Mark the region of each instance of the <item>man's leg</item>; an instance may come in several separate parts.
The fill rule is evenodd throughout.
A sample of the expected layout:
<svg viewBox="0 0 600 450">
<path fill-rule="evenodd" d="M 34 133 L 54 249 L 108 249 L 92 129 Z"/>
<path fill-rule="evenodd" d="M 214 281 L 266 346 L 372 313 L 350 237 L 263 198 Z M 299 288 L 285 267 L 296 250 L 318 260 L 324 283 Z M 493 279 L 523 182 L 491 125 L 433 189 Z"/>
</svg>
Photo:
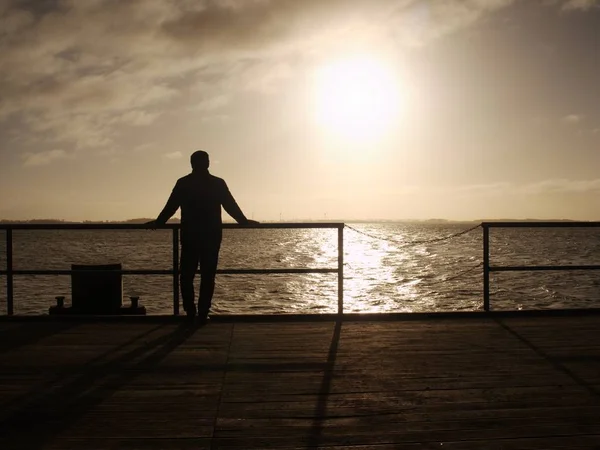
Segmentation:
<svg viewBox="0 0 600 450">
<path fill-rule="evenodd" d="M 215 282 L 220 246 L 220 239 L 217 240 L 206 242 L 200 253 L 200 272 L 201 276 L 200 291 L 198 303 L 198 315 L 202 318 L 206 318 L 210 310 L 215 287 Z"/>
<path fill-rule="evenodd" d="M 196 313 L 195 303 L 194 282 L 195 274 L 198 268 L 200 254 L 198 245 L 188 243 L 181 246 L 180 269 L 180 286 L 183 304 L 184 309 L 189 316 L 194 316 Z"/>
</svg>

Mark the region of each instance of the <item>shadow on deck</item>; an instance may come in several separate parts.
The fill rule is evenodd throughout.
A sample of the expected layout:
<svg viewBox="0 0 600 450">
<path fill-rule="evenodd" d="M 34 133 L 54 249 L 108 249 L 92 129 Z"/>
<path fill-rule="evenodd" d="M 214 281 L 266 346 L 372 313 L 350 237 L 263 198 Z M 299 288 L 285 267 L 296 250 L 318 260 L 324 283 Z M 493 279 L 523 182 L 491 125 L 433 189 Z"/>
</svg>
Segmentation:
<svg viewBox="0 0 600 450">
<path fill-rule="evenodd" d="M 98 321 L 92 322 L 0 322 L 0 448 L 170 448 L 221 449 L 308 448 L 373 450 L 430 448 L 469 449 L 600 448 L 600 342 L 598 338 L 600 315 L 569 317 L 477 317 L 442 320 L 379 321 L 217 322 L 202 328 L 192 328 L 176 323 Z"/>
</svg>

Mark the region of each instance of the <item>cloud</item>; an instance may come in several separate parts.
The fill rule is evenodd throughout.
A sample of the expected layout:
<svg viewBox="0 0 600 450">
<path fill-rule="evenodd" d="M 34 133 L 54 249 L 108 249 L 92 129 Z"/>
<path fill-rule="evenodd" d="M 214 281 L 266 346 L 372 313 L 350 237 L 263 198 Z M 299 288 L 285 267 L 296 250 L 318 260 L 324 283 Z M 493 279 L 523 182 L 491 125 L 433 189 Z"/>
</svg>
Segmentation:
<svg viewBox="0 0 600 450">
<path fill-rule="evenodd" d="M 171 160 L 178 159 L 182 158 L 183 155 L 182 154 L 180 151 L 177 151 L 173 152 L 164 154 L 164 157 Z"/>
<path fill-rule="evenodd" d="M 202 117 L 201 122 L 206 123 L 224 123 L 230 120 L 230 116 L 225 114 L 214 114 L 216 115 Z"/>
<path fill-rule="evenodd" d="M 400 14 L 396 14 L 391 22 L 396 26 L 396 36 L 400 38 L 402 42 L 415 46 L 424 45 L 431 40 L 439 38 L 456 30 L 472 24 L 479 20 L 486 14 L 513 4 L 513 0 L 473 0 L 471 1 L 443 1 L 429 2 L 417 1 L 405 2 L 405 7 L 400 9 Z"/>
<path fill-rule="evenodd" d="M 189 107 L 189 111 L 193 111 L 212 112 L 221 109 L 229 104 L 230 99 L 227 95 L 221 94 L 199 100 L 197 103 L 193 104 Z"/>
<path fill-rule="evenodd" d="M 562 10 L 568 11 L 579 10 L 586 11 L 592 8 L 597 8 L 600 4 L 600 0 L 566 0 L 562 6 Z"/>
<path fill-rule="evenodd" d="M 571 114 L 566 116 L 561 120 L 565 123 L 570 124 L 575 124 L 579 123 L 584 120 L 584 116 L 582 115 L 575 114 Z"/>
<path fill-rule="evenodd" d="M 148 142 L 149 143 L 144 143 L 133 148 L 133 152 L 140 153 L 142 153 L 152 149 L 153 148 L 157 147 L 156 146 L 154 143 Z"/>
<path fill-rule="evenodd" d="M 113 124 L 118 122 L 137 126 L 146 126 L 151 124 L 162 114 L 158 112 L 151 113 L 141 110 L 133 110 L 125 113 L 113 120 Z"/>
<path fill-rule="evenodd" d="M 58 149 L 53 150 L 35 153 L 28 153 L 23 156 L 25 166 L 35 166 L 46 165 L 58 160 L 66 158 L 68 155 L 64 150 Z"/>
<path fill-rule="evenodd" d="M 577 193 L 583 193 L 600 192 L 600 179 L 582 180 L 556 179 L 551 179 L 525 185 L 520 187 L 518 191 L 528 194 L 543 194 L 564 193 L 568 194 Z"/>
<path fill-rule="evenodd" d="M 521 184 L 505 182 L 461 186 L 454 188 L 454 192 L 460 194 L 468 196 L 484 196 L 531 195 L 566 194 L 600 193 L 600 179 L 581 180 L 559 179 L 548 179 L 545 180 Z M 440 188 L 440 191 L 447 191 L 447 188 Z"/>
<path fill-rule="evenodd" d="M 69 143 L 78 148 L 110 146 L 116 140 L 118 127 L 125 125 L 144 126 L 160 120 L 162 114 L 172 109 L 204 103 L 197 113 L 210 115 L 211 107 L 227 104 L 236 89 L 275 93 L 280 82 L 294 74 L 298 67 L 314 58 L 357 44 L 369 42 L 419 46 L 473 23 L 489 13 L 511 4 L 513 0 L 442 0 L 431 2 L 416 0 L 384 0 L 373 2 L 358 0 L 233 0 L 194 1 L 133 0 L 124 2 L 111 0 L 43 2 L 26 2 L 1 0 L 0 67 L 0 122 L 10 118 L 21 126 L 21 139 L 27 142 Z M 192 83 L 201 84 L 202 90 L 189 89 Z"/>
<path fill-rule="evenodd" d="M 514 190 L 514 185 L 508 182 L 495 182 L 497 183 L 480 184 L 460 186 L 454 190 L 461 195 L 473 196 L 480 196 L 501 195 L 505 194 Z"/>
</svg>

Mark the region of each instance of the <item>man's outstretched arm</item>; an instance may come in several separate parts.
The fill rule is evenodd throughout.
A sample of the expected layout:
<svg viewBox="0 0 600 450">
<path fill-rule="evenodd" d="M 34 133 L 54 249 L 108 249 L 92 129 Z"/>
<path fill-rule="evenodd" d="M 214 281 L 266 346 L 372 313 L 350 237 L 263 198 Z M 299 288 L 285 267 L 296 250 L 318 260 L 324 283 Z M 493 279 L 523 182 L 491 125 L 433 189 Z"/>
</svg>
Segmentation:
<svg viewBox="0 0 600 450">
<path fill-rule="evenodd" d="M 180 190 L 178 184 L 176 184 L 165 206 L 161 212 L 156 219 L 148 223 L 150 225 L 160 226 L 165 225 L 168 220 L 172 217 L 180 206 L 181 202 L 179 192 Z"/>
<path fill-rule="evenodd" d="M 251 224 L 257 224 L 257 221 L 247 219 L 246 217 L 237 203 L 228 188 L 226 183 L 223 181 L 222 192 L 222 203 L 223 207 L 228 214 L 235 220 L 240 224 L 244 225 Z"/>
</svg>

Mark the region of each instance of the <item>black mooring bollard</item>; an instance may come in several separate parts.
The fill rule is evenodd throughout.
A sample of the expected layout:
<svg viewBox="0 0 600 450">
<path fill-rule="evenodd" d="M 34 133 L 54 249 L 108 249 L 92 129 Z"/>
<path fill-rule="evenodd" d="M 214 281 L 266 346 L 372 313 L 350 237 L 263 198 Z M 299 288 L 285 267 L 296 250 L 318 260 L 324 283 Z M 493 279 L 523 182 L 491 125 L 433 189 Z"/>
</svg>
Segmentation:
<svg viewBox="0 0 600 450">
<path fill-rule="evenodd" d="M 131 308 L 135 309 L 139 308 L 138 307 L 139 296 L 130 296 L 131 306 Z"/>
<path fill-rule="evenodd" d="M 63 308 L 64 306 L 64 301 L 65 297 L 63 296 L 57 296 L 55 297 L 57 308 Z"/>
</svg>

